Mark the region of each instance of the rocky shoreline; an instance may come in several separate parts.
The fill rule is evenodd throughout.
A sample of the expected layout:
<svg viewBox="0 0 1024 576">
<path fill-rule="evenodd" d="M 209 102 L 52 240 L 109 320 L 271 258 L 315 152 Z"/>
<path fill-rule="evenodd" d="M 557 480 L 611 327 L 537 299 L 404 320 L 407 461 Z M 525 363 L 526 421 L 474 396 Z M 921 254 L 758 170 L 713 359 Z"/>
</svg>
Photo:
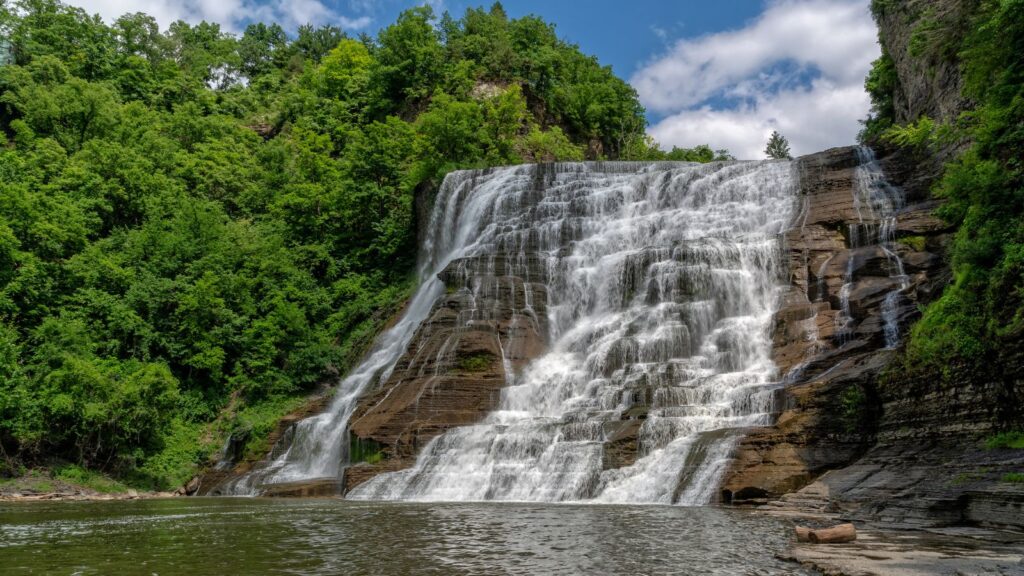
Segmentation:
<svg viewBox="0 0 1024 576">
<path fill-rule="evenodd" d="M 22 492 L 16 491 L 0 492 L 0 502 L 72 501 L 102 501 L 125 500 L 157 499 L 172 498 L 183 496 L 180 492 L 162 492 L 140 491 L 130 489 L 124 492 L 112 493 L 103 493 L 87 489 L 79 488 L 80 489 L 61 490 L 49 492 Z"/>
<path fill-rule="evenodd" d="M 914 528 L 871 522 L 858 522 L 856 541 L 840 544 L 816 544 L 798 541 L 795 537 L 787 550 L 775 557 L 821 572 L 824 576 L 932 576 L 936 575 L 965 576 L 1024 576 L 1024 532 L 986 527 L 971 526 Z M 793 524 L 817 528 L 851 520 L 849 516 L 841 511 L 841 506 L 830 498 L 828 485 L 816 482 L 799 491 L 787 494 L 755 509 L 756 513 L 791 519 Z"/>
<path fill-rule="evenodd" d="M 189 494 L 187 485 L 172 491 L 155 491 L 134 489 L 103 475 L 93 474 L 81 480 L 46 467 L 27 470 L 20 476 L 12 478 L 0 478 L 0 502 L 102 501 L 171 498 Z"/>
<path fill-rule="evenodd" d="M 776 556 L 780 559 L 793 562 L 819 571 L 826 576 L 891 576 L 978 575 L 1021 576 L 1024 572 L 1024 534 L 969 528 L 900 531 L 869 528 L 859 530 L 857 541 L 843 544 L 823 544 L 795 543 L 784 553 Z"/>
</svg>

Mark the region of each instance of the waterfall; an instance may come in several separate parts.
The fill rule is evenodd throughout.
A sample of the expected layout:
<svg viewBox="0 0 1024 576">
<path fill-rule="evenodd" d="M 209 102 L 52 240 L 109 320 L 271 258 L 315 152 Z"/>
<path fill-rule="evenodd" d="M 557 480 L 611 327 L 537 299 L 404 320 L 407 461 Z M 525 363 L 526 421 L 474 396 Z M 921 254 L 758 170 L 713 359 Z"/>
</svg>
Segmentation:
<svg viewBox="0 0 1024 576">
<path fill-rule="evenodd" d="M 859 164 L 856 171 L 856 184 L 853 203 L 858 206 L 859 228 L 865 228 L 869 244 L 877 244 L 889 261 L 889 277 L 897 281 L 897 286 L 886 294 L 881 306 L 885 344 L 887 349 L 895 348 L 899 342 L 899 310 L 903 298 L 902 293 L 910 284 L 903 262 L 895 250 L 896 214 L 904 207 L 905 199 L 903 191 L 889 183 L 872 149 L 861 145 L 857 150 Z M 872 221 L 866 224 L 859 207 L 865 202 Z M 851 249 L 860 247 L 855 238 L 859 238 L 860 232 L 854 234 L 851 230 Z M 852 279 L 849 274 L 843 288 L 848 297 L 848 286 Z M 843 313 L 849 315 L 849 303 L 845 300 Z M 850 259 L 852 263 L 856 255 L 851 250 Z"/>
<path fill-rule="evenodd" d="M 454 259 L 471 258 L 500 262 L 509 276 L 546 278 L 548 351 L 516 373 L 506 364 L 508 380 L 495 410 L 478 424 L 451 429 L 429 441 L 411 469 L 378 475 L 348 495 L 358 499 L 650 502 L 700 504 L 710 500 L 742 428 L 771 424 L 776 373 L 771 357 L 771 323 L 782 281 L 781 234 L 795 218 L 797 180 L 792 162 L 707 163 L 615 163 L 524 166 L 452 173 L 444 182 L 434 208 L 425 268 L 437 273 Z M 638 449 L 634 463 L 613 469 L 604 463 L 604 449 L 612 431 L 630 419 L 636 420 Z M 512 302 L 526 316 L 527 301 Z"/>
</svg>

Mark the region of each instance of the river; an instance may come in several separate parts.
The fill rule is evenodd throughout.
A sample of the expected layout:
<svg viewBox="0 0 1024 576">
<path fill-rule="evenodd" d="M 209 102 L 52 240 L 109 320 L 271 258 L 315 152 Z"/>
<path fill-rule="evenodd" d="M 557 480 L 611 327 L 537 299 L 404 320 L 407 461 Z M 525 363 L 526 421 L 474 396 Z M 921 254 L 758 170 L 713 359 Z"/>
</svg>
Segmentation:
<svg viewBox="0 0 1024 576">
<path fill-rule="evenodd" d="M 487 503 L 446 504 L 357 502 L 334 499 L 177 498 L 164 500 L 0 503 L 0 572 L 6 576 L 21 574 L 110 575 L 340 574 L 381 575 L 418 574 L 601 574 L 752 575 L 813 574 L 773 557 L 786 547 L 790 532 L 787 522 L 753 513 L 709 507 Z"/>
</svg>

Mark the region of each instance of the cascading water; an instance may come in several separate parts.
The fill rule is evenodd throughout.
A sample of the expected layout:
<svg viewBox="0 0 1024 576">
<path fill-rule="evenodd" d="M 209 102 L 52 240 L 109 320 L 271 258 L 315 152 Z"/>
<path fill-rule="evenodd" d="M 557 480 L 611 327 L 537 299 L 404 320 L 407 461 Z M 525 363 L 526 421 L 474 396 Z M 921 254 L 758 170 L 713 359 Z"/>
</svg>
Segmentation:
<svg viewBox="0 0 1024 576">
<path fill-rule="evenodd" d="M 448 430 L 424 447 L 412 469 L 377 476 L 348 495 L 352 498 L 377 499 L 649 502 L 697 504 L 709 501 L 741 428 L 771 423 L 775 369 L 770 357 L 770 328 L 781 282 L 781 234 L 793 220 L 797 202 L 795 169 L 789 162 L 751 162 L 702 165 L 674 163 L 609 163 L 526 166 L 450 174 L 441 188 L 433 216 L 430 269 L 438 271 L 455 258 L 500 259 L 508 276 L 529 277 L 528 262 L 542 261 L 547 282 L 549 350 L 515 375 L 511 370 L 497 408 L 479 424 Z M 606 469 L 602 450 L 610 432 L 640 406 L 643 419 L 638 432 L 639 454 L 632 465 Z"/>
<path fill-rule="evenodd" d="M 236 480 L 222 490 L 224 494 L 254 495 L 259 493 L 262 485 L 338 476 L 341 470 L 341 463 L 347 460 L 347 423 L 362 393 L 373 383 L 385 379 L 397 359 L 408 345 L 417 327 L 429 312 L 433 302 L 444 291 L 441 282 L 435 277 L 427 277 L 411 301 L 403 318 L 393 327 L 382 334 L 367 357 L 338 385 L 337 394 L 329 409 L 317 415 L 300 421 L 290 428 L 285 442 L 278 443 L 288 447 L 268 465 Z"/>
<path fill-rule="evenodd" d="M 909 286 L 909 279 L 905 272 L 902 260 L 896 252 L 894 247 L 897 212 L 904 207 L 905 201 L 903 191 L 889 183 L 873 151 L 868 147 L 863 146 L 856 148 L 859 161 L 856 177 L 855 203 L 859 206 L 861 199 L 867 202 L 871 223 L 866 223 L 858 210 L 863 227 L 866 231 L 867 243 L 877 243 L 889 261 L 890 277 L 898 281 L 899 285 L 887 294 L 881 307 L 886 348 L 895 348 L 899 341 L 899 323 L 898 314 L 902 296 L 901 292 Z M 857 244 L 851 243 L 851 248 L 858 248 Z M 859 238 L 859 234 L 850 238 Z M 851 253 L 851 262 L 855 256 Z"/>
</svg>

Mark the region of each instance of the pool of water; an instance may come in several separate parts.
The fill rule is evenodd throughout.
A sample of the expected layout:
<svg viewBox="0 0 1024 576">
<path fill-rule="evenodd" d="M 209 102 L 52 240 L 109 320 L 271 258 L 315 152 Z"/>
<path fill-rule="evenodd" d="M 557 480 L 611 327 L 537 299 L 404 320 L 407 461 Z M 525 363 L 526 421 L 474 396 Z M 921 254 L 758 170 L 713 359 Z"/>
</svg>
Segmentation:
<svg viewBox="0 0 1024 576">
<path fill-rule="evenodd" d="M 181 498 L 177 499 L 100 502 L 41 502 L 0 504 L 0 574 L 130 574 L 163 575 L 286 574 L 441 574 L 676 574 L 747 575 L 814 574 L 776 559 L 773 555 L 786 547 L 790 529 L 784 521 L 740 511 L 704 507 L 501 504 L 431 504 L 356 502 L 333 499 L 313 500 Z"/>
</svg>

